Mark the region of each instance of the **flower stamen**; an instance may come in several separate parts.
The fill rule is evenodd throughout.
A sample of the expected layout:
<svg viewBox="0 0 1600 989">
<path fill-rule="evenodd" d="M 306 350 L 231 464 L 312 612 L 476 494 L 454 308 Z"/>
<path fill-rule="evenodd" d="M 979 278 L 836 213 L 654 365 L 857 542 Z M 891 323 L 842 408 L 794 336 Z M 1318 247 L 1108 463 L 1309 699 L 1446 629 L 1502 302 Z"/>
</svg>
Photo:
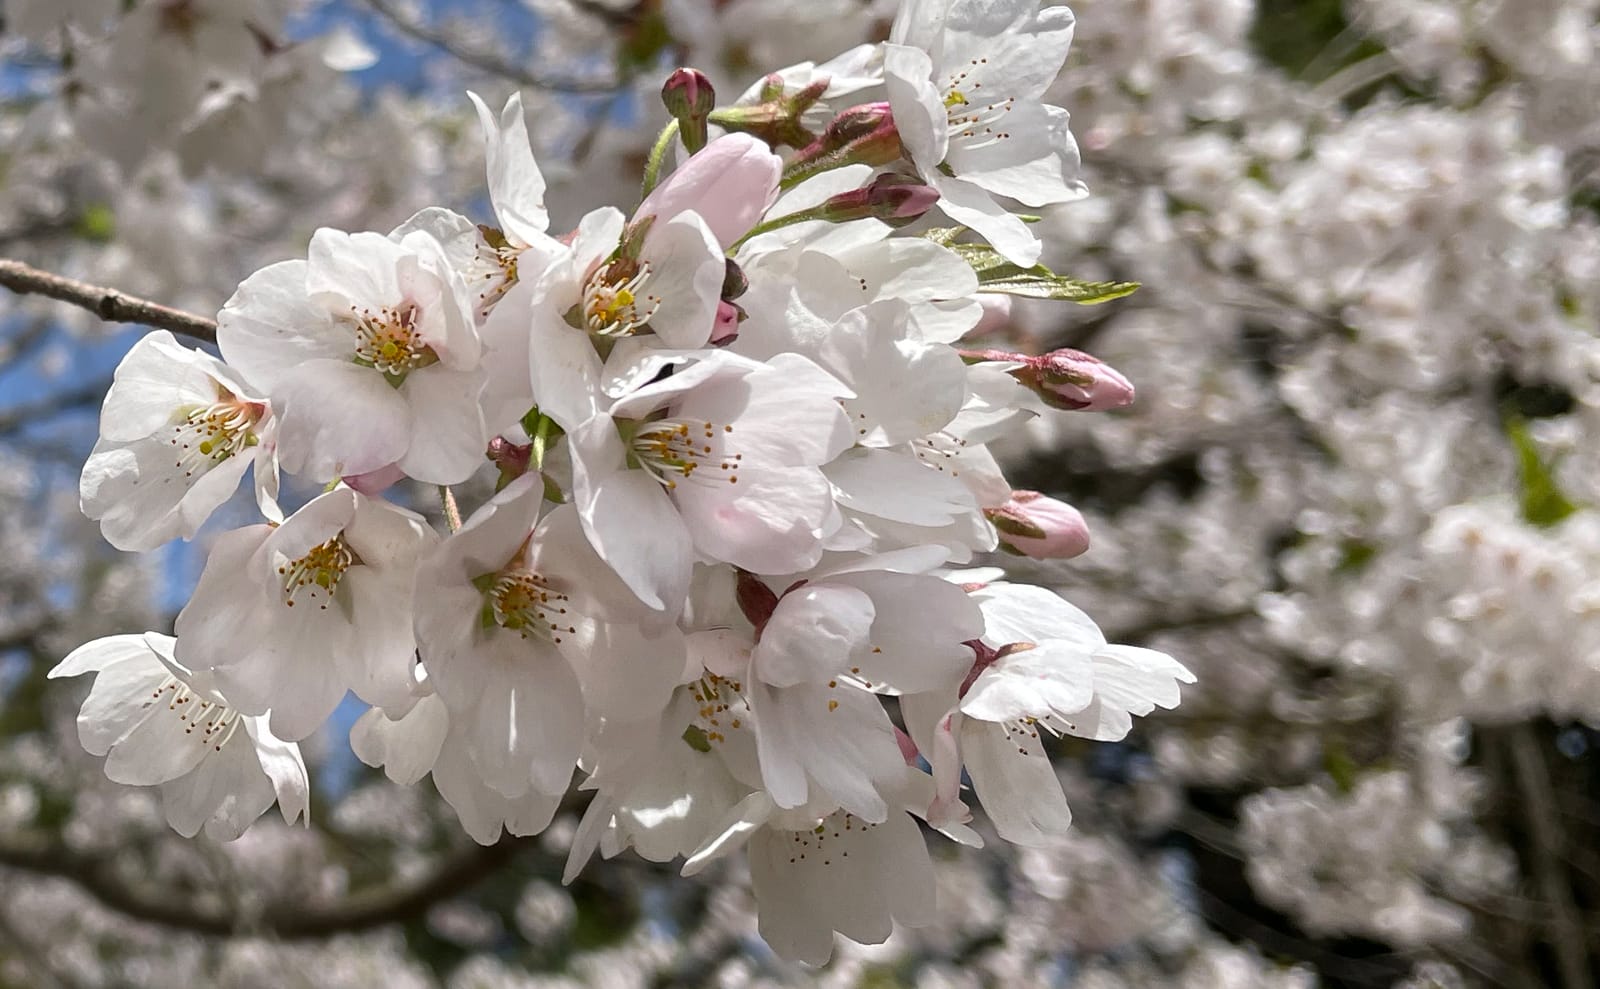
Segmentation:
<svg viewBox="0 0 1600 989">
<path fill-rule="evenodd" d="M 359 565 L 359 561 L 345 539 L 344 533 L 340 532 L 334 537 L 313 547 L 303 556 L 278 567 L 278 572 L 283 581 L 285 605 L 293 608 L 298 594 L 304 589 L 312 600 L 322 599 L 318 609 L 326 610 L 344 574 L 351 566 Z"/>
</svg>

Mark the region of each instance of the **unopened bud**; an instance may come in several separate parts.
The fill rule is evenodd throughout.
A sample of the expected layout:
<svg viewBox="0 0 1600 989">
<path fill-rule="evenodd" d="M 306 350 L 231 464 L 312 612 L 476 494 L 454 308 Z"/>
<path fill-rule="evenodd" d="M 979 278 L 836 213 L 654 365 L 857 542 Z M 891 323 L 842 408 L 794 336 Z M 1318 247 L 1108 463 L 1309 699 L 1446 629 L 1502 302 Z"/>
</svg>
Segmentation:
<svg viewBox="0 0 1600 989">
<path fill-rule="evenodd" d="M 501 436 L 497 436 L 490 440 L 486 455 L 499 471 L 500 475 L 496 485 L 496 490 L 500 490 L 517 478 L 523 476 L 530 468 L 532 449 L 531 445 L 518 445 Z"/>
<path fill-rule="evenodd" d="M 1003 547 L 1013 553 L 1037 559 L 1067 559 L 1080 555 L 1088 549 L 1090 540 L 1089 530 L 1081 514 L 1072 506 L 1034 491 L 1014 491 L 1010 500 L 1003 507 L 984 509 L 984 514 L 999 532 Z"/>
<path fill-rule="evenodd" d="M 785 170 L 785 185 L 790 186 L 817 172 L 853 164 L 866 164 L 876 167 L 898 161 L 903 155 L 903 146 L 888 102 L 877 102 L 852 107 L 840 112 L 817 140 L 800 150 Z"/>
<path fill-rule="evenodd" d="M 708 119 L 715 106 L 715 92 L 708 77 L 701 71 L 691 68 L 679 68 L 670 74 L 661 91 L 662 100 L 667 110 L 679 122 L 679 135 L 687 150 L 692 154 L 704 147 L 708 139 Z"/>
<path fill-rule="evenodd" d="M 837 195 L 825 201 L 818 210 L 820 217 L 835 223 L 871 217 L 876 218 L 893 227 L 905 226 L 915 221 L 935 205 L 939 198 L 938 191 L 915 178 L 892 174 L 877 176 L 867 187 Z"/>
<path fill-rule="evenodd" d="M 840 112 L 829 125 L 818 142 L 823 153 L 848 152 L 849 163 L 863 163 L 873 165 L 884 165 L 899 159 L 902 153 L 902 147 L 889 102 L 877 102 L 848 108 Z"/>
<path fill-rule="evenodd" d="M 1077 350 L 1064 348 L 1041 356 L 1034 356 L 997 350 L 963 350 L 959 352 L 967 363 L 1000 362 L 1020 364 L 1008 372 L 1053 408 L 1077 411 L 1101 411 L 1124 407 L 1134 402 L 1135 388 L 1121 373 L 1093 356 Z"/>
<path fill-rule="evenodd" d="M 1132 403 L 1135 396 L 1134 388 L 1127 378 L 1110 366 L 1088 354 L 1074 349 L 1060 349 L 1033 360 L 1041 388 L 1040 395 L 1054 407 L 1085 411 L 1100 411 L 1124 407 Z"/>
</svg>

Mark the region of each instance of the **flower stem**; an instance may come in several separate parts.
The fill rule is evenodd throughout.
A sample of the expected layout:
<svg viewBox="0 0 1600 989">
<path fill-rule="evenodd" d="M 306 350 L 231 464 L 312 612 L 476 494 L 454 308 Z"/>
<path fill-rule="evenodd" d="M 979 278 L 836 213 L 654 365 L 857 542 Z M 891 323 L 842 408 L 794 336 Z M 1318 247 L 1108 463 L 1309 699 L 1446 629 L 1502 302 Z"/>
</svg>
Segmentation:
<svg viewBox="0 0 1600 989">
<path fill-rule="evenodd" d="M 679 121 L 674 117 L 661 131 L 649 154 L 643 180 L 641 197 L 648 196 L 656 186 L 659 180 L 661 168 L 668 150 L 679 131 Z"/>
</svg>

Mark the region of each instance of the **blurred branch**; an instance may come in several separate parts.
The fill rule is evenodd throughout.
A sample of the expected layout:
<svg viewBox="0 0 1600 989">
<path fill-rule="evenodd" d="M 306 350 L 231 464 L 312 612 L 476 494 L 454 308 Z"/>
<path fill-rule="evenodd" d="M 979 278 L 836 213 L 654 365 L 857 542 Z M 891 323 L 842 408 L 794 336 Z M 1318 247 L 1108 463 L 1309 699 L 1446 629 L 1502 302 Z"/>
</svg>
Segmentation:
<svg viewBox="0 0 1600 989">
<path fill-rule="evenodd" d="M 1549 772 L 1532 725 L 1522 722 L 1509 729 L 1509 743 L 1516 781 L 1530 832 L 1530 850 L 1535 878 L 1549 914 L 1547 942 L 1554 953 L 1564 989 L 1593 989 L 1594 983 L 1589 963 L 1584 925 L 1573 900 L 1571 886 L 1560 861 L 1565 840 L 1559 823 Z"/>
<path fill-rule="evenodd" d="M 19 295 L 41 295 L 85 309 L 110 322 L 136 323 L 167 330 L 207 342 L 216 342 L 216 324 L 214 320 L 124 294 L 114 289 L 94 285 L 46 272 L 14 260 L 0 259 L 0 285 Z"/>
<path fill-rule="evenodd" d="M 337 903 L 324 906 L 280 902 L 248 915 L 203 908 L 168 889 L 143 890 L 130 885 L 107 855 L 80 853 L 37 833 L 0 837 L 0 866 L 70 880 L 103 905 L 136 920 L 211 936 L 253 933 L 289 940 L 322 938 L 341 933 L 366 930 L 419 917 L 435 904 L 466 892 L 481 881 L 505 868 L 521 850 L 532 844 L 528 839 L 506 838 L 492 846 L 474 846 L 449 855 L 422 880 L 355 891 Z"/>
<path fill-rule="evenodd" d="M 466 48 L 457 41 L 402 13 L 388 0 L 365 0 L 368 5 L 403 34 L 436 48 L 468 65 L 526 87 L 562 93 L 607 93 L 615 91 L 622 84 L 616 80 L 590 80 L 537 75 L 492 53 Z"/>
<path fill-rule="evenodd" d="M 41 399 L 0 408 L 0 436 L 12 433 L 44 418 L 80 407 L 99 404 L 104 398 L 111 384 L 110 380 L 102 380 L 66 391 L 48 395 Z"/>
<path fill-rule="evenodd" d="M 1253 606 L 1243 608 L 1168 617 L 1152 618 L 1142 623 L 1117 629 L 1106 634 L 1108 641 L 1132 645 L 1142 645 L 1159 634 L 1216 627 L 1224 627 L 1256 617 L 1257 613 Z"/>
</svg>

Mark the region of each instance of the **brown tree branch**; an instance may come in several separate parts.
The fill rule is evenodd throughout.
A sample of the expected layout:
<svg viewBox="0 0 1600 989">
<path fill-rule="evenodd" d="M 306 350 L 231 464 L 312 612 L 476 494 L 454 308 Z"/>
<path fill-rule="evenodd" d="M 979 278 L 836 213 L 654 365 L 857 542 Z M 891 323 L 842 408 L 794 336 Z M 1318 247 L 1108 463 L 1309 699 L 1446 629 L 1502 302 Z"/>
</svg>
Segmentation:
<svg viewBox="0 0 1600 989">
<path fill-rule="evenodd" d="M 217 937 L 251 932 L 289 940 L 319 939 L 340 933 L 362 931 L 419 917 L 432 905 L 461 894 L 509 864 L 516 854 L 531 844 L 531 839 L 505 838 L 491 847 L 474 846 L 450 855 L 422 880 L 356 891 L 335 904 L 323 906 L 294 903 L 275 903 L 254 916 L 241 916 L 219 910 L 202 908 L 183 896 L 172 896 L 170 890 L 151 893 L 129 886 L 108 856 L 79 853 L 40 834 L 24 834 L 0 838 L 0 866 L 72 881 L 100 903 L 135 920 Z"/>
<path fill-rule="evenodd" d="M 216 342 L 216 324 L 214 320 L 122 293 L 114 289 L 90 284 L 40 270 L 15 260 L 0 259 L 0 285 L 19 295 L 33 294 L 41 295 L 85 309 L 110 322 L 136 323 L 167 330 L 206 342 Z"/>
</svg>

